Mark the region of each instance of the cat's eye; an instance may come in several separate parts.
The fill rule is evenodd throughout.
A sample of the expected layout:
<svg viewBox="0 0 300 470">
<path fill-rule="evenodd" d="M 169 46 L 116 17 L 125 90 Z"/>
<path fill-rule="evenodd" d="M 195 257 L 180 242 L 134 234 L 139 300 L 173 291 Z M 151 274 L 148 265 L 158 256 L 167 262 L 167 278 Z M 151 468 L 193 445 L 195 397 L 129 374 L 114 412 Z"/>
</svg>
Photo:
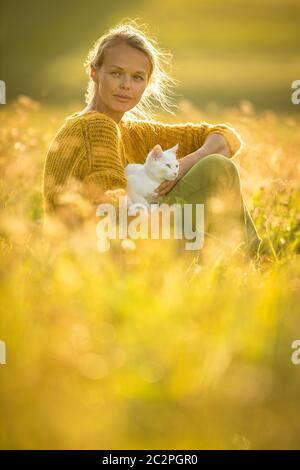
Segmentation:
<svg viewBox="0 0 300 470">
<path fill-rule="evenodd" d="M 166 164 L 167 167 L 170 168 L 171 168 L 171 165 L 170 164 Z"/>
</svg>

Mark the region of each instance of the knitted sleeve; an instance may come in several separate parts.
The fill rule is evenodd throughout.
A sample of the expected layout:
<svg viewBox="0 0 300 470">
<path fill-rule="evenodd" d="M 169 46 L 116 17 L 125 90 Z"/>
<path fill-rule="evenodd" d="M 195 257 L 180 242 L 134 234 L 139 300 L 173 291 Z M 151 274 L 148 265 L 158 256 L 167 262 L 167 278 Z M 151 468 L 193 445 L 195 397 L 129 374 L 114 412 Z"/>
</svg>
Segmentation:
<svg viewBox="0 0 300 470">
<path fill-rule="evenodd" d="M 72 122 L 66 122 L 58 131 L 52 140 L 49 147 L 44 165 L 43 182 L 44 209 L 45 213 L 49 213 L 57 209 L 61 204 L 61 197 L 67 189 L 69 179 L 71 174 L 83 164 L 83 166 L 86 158 L 82 132 L 79 122 L 76 121 Z"/>
<path fill-rule="evenodd" d="M 48 213 L 57 209 L 63 205 L 63 196 L 73 189 L 93 204 L 100 203 L 105 191 L 109 189 L 125 188 L 127 183 L 120 155 L 120 140 L 119 129 L 114 120 L 100 113 L 73 119 L 67 119 L 66 123 L 61 127 L 53 139 L 47 153 L 44 169 L 43 185 L 44 199 L 44 212 Z"/>
<path fill-rule="evenodd" d="M 242 140 L 234 128 L 226 124 L 211 124 L 204 122 L 198 124 L 189 122 L 184 124 L 167 124 L 159 122 L 148 121 L 140 121 L 135 123 L 135 127 L 138 126 L 139 133 L 142 133 L 146 146 L 145 150 L 147 154 L 155 145 L 159 143 L 163 149 L 169 148 L 179 143 L 178 153 L 178 159 L 195 151 L 203 145 L 208 135 L 213 133 L 217 133 L 223 135 L 228 143 L 231 153 L 231 158 L 239 152 L 243 145 Z"/>
<path fill-rule="evenodd" d="M 125 174 L 121 156 L 121 137 L 119 128 L 113 119 L 101 113 L 95 113 L 86 120 L 82 120 L 84 134 L 84 138 L 87 147 L 88 163 L 88 172 L 83 181 L 86 194 L 88 198 L 91 202 L 96 204 L 101 202 L 105 191 L 122 188 L 125 189 L 127 185 L 127 180 Z"/>
</svg>

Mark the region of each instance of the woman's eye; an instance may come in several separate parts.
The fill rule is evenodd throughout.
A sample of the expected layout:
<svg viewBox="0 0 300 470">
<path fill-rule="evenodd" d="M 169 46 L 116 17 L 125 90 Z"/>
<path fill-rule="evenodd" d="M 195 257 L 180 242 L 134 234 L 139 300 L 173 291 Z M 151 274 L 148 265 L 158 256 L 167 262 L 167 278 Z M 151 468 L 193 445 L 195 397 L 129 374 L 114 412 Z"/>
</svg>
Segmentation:
<svg viewBox="0 0 300 470">
<path fill-rule="evenodd" d="M 114 71 L 112 72 L 111 73 L 111 74 L 116 75 L 120 75 L 120 72 Z M 139 76 L 136 76 L 133 78 L 137 79 L 137 78 L 143 81 L 144 80 L 143 77 Z"/>
</svg>

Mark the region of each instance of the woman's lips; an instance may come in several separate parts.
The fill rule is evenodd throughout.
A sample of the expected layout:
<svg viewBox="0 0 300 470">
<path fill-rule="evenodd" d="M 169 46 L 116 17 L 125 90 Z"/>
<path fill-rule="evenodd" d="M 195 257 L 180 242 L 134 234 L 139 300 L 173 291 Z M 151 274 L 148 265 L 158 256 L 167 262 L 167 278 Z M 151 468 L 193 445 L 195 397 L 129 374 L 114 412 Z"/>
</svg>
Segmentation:
<svg viewBox="0 0 300 470">
<path fill-rule="evenodd" d="M 124 98 L 126 97 L 122 97 L 119 95 L 115 95 L 116 98 L 121 101 L 128 101 L 132 98 L 126 98 L 128 97 Z"/>
</svg>

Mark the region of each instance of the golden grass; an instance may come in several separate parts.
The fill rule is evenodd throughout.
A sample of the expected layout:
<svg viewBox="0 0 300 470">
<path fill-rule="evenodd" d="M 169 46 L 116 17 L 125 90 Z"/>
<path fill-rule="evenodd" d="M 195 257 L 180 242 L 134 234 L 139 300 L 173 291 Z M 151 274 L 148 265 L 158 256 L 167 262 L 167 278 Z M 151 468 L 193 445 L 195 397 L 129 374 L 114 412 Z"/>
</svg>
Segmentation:
<svg viewBox="0 0 300 470">
<path fill-rule="evenodd" d="M 0 140 L 1 192 L 1 296 L 0 339 L 6 342 L 8 364 L 0 366 L 0 448 L 15 448 L 111 448 L 299 448 L 299 402 L 300 368 L 291 363 L 291 342 L 299 338 L 300 239 L 299 150 L 300 146 L 299 119 L 267 112 L 258 114 L 247 101 L 234 109 L 219 109 L 212 105 L 201 111 L 185 100 L 181 103 L 178 115 L 169 122 L 230 122 L 246 140 L 246 148 L 238 158 L 245 197 L 264 243 L 261 261 L 256 265 L 222 255 L 208 266 L 191 265 L 183 255 L 179 255 L 172 243 L 139 240 L 134 244 L 115 242 L 109 252 L 97 252 L 93 226 L 84 232 L 51 229 L 42 233 L 42 172 L 47 146 L 69 110 L 44 108 L 38 103 L 24 97 L 1 110 Z"/>
</svg>

